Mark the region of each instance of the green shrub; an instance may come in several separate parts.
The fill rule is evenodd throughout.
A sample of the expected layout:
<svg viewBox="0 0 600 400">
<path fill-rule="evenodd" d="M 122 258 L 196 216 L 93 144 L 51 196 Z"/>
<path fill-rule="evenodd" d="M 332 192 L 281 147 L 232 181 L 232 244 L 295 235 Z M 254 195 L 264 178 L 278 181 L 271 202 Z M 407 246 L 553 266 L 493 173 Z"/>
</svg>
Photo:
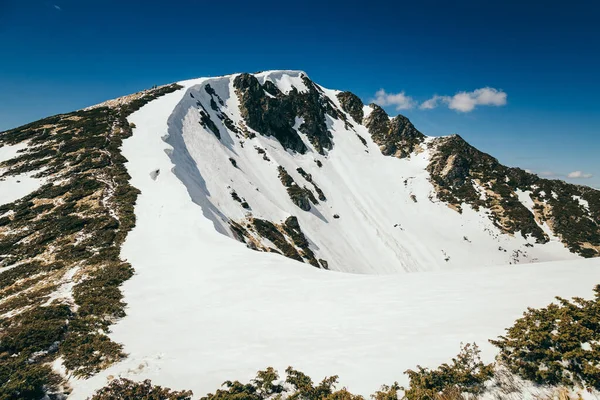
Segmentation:
<svg viewBox="0 0 600 400">
<path fill-rule="evenodd" d="M 201 400 L 252 400 L 279 399 L 284 398 L 288 400 L 364 400 L 361 396 L 353 395 L 344 388 L 337 391 L 334 390 L 337 383 L 338 376 L 327 377 L 319 384 L 315 386 L 311 378 L 301 372 L 289 367 L 286 370 L 287 377 L 285 381 L 285 385 L 278 383 L 279 377 L 277 371 L 270 367 L 263 371 L 258 371 L 257 377 L 247 384 L 243 384 L 238 381 L 227 381 L 222 385 L 227 389 L 220 389 L 201 398 Z"/>
<path fill-rule="evenodd" d="M 452 359 L 452 364 L 444 363 L 434 370 L 418 366 L 417 371 L 409 370 L 405 371 L 409 378 L 409 386 L 405 391 L 404 399 L 409 400 L 435 399 L 451 393 L 468 393 L 476 395 L 482 394 L 485 389 L 485 383 L 492 378 L 494 369 L 493 364 L 485 364 L 481 361 L 480 352 L 476 344 L 468 344 L 461 346 L 461 350 L 457 357 Z"/>
<path fill-rule="evenodd" d="M 32 363 L 29 362 L 26 357 L 12 357 L 7 355 L 7 353 L 0 353 L 0 394 L 0 399 L 5 400 L 38 400 L 44 397 L 47 392 L 55 390 L 61 378 L 53 372 L 49 366 Z"/>
<path fill-rule="evenodd" d="M 557 296 L 558 303 L 539 309 L 529 309 L 507 331 L 506 335 L 490 342 L 500 348 L 499 360 L 512 372 L 527 380 L 542 384 L 600 389 L 600 284 L 595 289 L 595 297 L 592 301 L 575 297 L 572 302 Z"/>
<path fill-rule="evenodd" d="M 263 400 L 263 397 L 258 392 L 256 386 L 249 384 L 243 384 L 238 381 L 225 381 L 222 386 L 227 389 L 218 389 L 214 394 L 210 393 L 205 396 L 200 398 L 200 400 Z"/>
<path fill-rule="evenodd" d="M 322 382 L 316 387 L 313 384 L 312 379 L 303 373 L 292 368 L 288 367 L 286 370 L 287 375 L 286 382 L 292 386 L 295 390 L 293 394 L 288 397 L 288 399 L 313 400 L 322 399 L 332 394 L 338 379 L 338 375 L 324 378 Z"/>
<path fill-rule="evenodd" d="M 191 400 L 192 392 L 188 390 L 184 391 L 171 391 L 171 389 L 151 384 L 151 380 L 145 380 L 140 383 L 125 379 L 117 379 L 112 381 L 109 385 L 99 390 L 92 396 L 91 400 L 121 400 L 125 399 L 146 400 Z"/>
<path fill-rule="evenodd" d="M 3 331 L 0 337 L 0 353 L 5 352 L 12 354 L 17 354 L 23 351 L 30 353 L 32 352 L 48 350 L 54 343 L 61 341 L 67 329 L 67 322 L 72 316 L 71 310 L 65 305 L 51 305 L 46 307 L 38 307 L 22 313 L 12 320 L 4 321 L 0 326 Z"/>
<path fill-rule="evenodd" d="M 73 371 L 73 376 L 88 378 L 115 362 L 119 361 L 127 355 L 122 350 L 122 345 L 111 341 L 109 337 L 103 334 L 95 332 L 87 332 L 73 331 L 68 333 L 65 340 L 61 346 L 61 352 L 64 358 L 64 366 L 69 370 Z M 76 321 L 81 324 L 83 321 Z"/>
<path fill-rule="evenodd" d="M 398 382 L 394 382 L 391 386 L 383 385 L 380 390 L 376 391 L 375 393 L 370 396 L 373 400 L 398 400 L 399 396 L 399 392 L 401 391 L 401 387 L 399 386 Z"/>
<path fill-rule="evenodd" d="M 280 393 L 284 391 L 283 385 L 275 383 L 279 378 L 277 371 L 271 367 L 268 367 L 266 370 L 257 372 L 257 377 L 251 381 L 257 389 L 257 390 L 263 397 L 267 397 L 271 395 Z"/>
</svg>

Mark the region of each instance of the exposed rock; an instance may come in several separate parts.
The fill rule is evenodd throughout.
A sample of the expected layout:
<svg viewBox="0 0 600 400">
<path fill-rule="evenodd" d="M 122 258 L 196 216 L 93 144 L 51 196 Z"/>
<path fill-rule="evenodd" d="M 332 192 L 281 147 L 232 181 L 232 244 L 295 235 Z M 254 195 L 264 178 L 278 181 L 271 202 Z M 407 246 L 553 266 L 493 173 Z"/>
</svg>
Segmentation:
<svg viewBox="0 0 600 400">
<path fill-rule="evenodd" d="M 316 184 L 317 183 L 312 182 L 313 185 L 316 192 L 317 192 L 318 198 L 321 201 L 326 201 L 327 199 L 324 193 Z"/>
<path fill-rule="evenodd" d="M 206 84 L 204 87 L 205 91 L 211 96 L 211 104 L 214 100 L 214 98 L 217 98 L 218 101 L 221 106 L 225 106 L 223 105 L 225 104 L 221 98 L 215 91 L 211 86 L 210 84 Z"/>
<path fill-rule="evenodd" d="M 311 196 L 314 201 L 314 196 L 311 191 L 305 188 L 301 188 L 295 184 L 287 188 L 287 191 L 293 203 L 301 209 L 305 211 L 310 211 L 311 207 Z"/>
<path fill-rule="evenodd" d="M 367 142 L 366 139 L 364 139 L 361 135 L 357 134 L 356 135 L 361 142 L 365 147 L 367 146 Z"/>
<path fill-rule="evenodd" d="M 245 228 L 239 224 L 234 221 L 229 221 L 229 225 L 230 229 L 234 235 L 234 238 L 243 243 L 247 242 L 245 238 L 251 237 L 250 236 Z M 256 245 L 251 248 L 256 249 Z"/>
<path fill-rule="evenodd" d="M 287 241 L 285 237 L 272 222 L 260 219 L 253 219 L 253 226 L 260 235 L 270 241 L 287 257 L 302 262 L 303 260 L 297 250 Z"/>
<path fill-rule="evenodd" d="M 600 191 L 556 180 L 542 179 L 535 175 L 518 168 L 509 168 L 499 163 L 497 159 L 476 149 L 457 135 L 437 139 L 432 145 L 433 154 L 428 169 L 432 182 L 436 188 L 438 198 L 461 210 L 461 204 L 466 203 L 477 209 L 484 206 L 491 211 L 492 220 L 503 231 L 507 233 L 520 232 L 522 236 L 532 235 L 539 243 L 546 243 L 549 239 L 539 225 L 545 222 L 569 249 L 585 257 L 600 256 Z M 517 197 L 516 190 L 529 191 L 534 204 L 533 212 L 526 208 Z M 574 197 L 578 196 L 589 204 L 589 210 L 583 209 Z M 481 197 L 481 189 L 486 194 Z"/>
<path fill-rule="evenodd" d="M 309 243 L 301 229 L 296 216 L 291 216 L 287 218 L 282 226 L 284 230 L 292 239 L 295 246 L 301 249 L 302 256 L 312 265 L 316 267 L 321 267 L 315 258 L 313 251 L 309 247 Z"/>
<path fill-rule="evenodd" d="M 319 204 L 311 190 L 305 187 L 299 187 L 292 177 L 288 174 L 286 170 L 281 166 L 278 167 L 279 174 L 279 178 L 284 186 L 285 186 L 292 202 L 300 208 L 305 211 L 310 211 L 311 206 L 311 202 L 314 204 Z"/>
<path fill-rule="evenodd" d="M 200 124 L 205 128 L 210 130 L 219 140 L 221 139 L 221 135 L 219 130 L 215 123 L 212 120 L 208 114 L 205 110 L 200 110 Z"/>
<path fill-rule="evenodd" d="M 303 168 L 297 168 L 297 172 L 302 176 L 310 183 L 312 184 L 314 188 L 318 195 L 319 200 L 322 201 L 327 201 L 326 197 L 324 193 L 320 188 L 313 180 L 311 175 L 305 172 Z"/>
<path fill-rule="evenodd" d="M 295 184 L 294 180 L 285 169 L 284 167 L 280 166 L 278 166 L 278 175 L 280 180 L 285 187 L 290 187 Z"/>
<path fill-rule="evenodd" d="M 293 128 L 295 121 L 296 114 L 292 104 L 286 97 L 269 97 L 259 82 L 257 78 L 249 74 L 240 74 L 234 80 L 234 85 L 240 104 L 240 108 L 241 114 L 248 126 L 263 135 L 275 137 L 281 144 L 284 148 L 293 150 L 303 154 L 307 149 L 298 134 Z"/>
<path fill-rule="evenodd" d="M 331 135 L 327 128 L 325 115 L 328 114 L 338 119 L 338 113 L 332 103 L 308 77 L 302 77 L 308 91 L 303 93 L 298 92 L 295 88 L 285 95 L 277 89 L 275 85 L 268 81 L 262 87 L 257 78 L 249 74 L 240 74 L 234 80 L 234 85 L 240 104 L 240 111 L 249 127 L 263 135 L 275 137 L 285 148 L 304 154 L 307 149 L 294 127 L 296 122 L 296 117 L 301 117 L 303 121 L 298 130 L 307 136 L 310 142 L 320 154 L 324 154 L 324 150 L 332 149 Z"/>
<path fill-rule="evenodd" d="M 408 157 L 425 138 L 423 134 L 415 128 L 411 122 L 406 117 L 399 115 L 391 119 L 383 109 L 377 105 L 371 103 L 370 107 L 374 109 L 364 120 L 364 124 L 367 128 L 373 139 L 380 147 L 382 154 L 394 156 L 400 158 Z"/>
<path fill-rule="evenodd" d="M 338 94 L 337 97 L 340 102 L 341 107 L 343 111 L 347 112 L 357 123 L 361 124 L 363 119 L 364 114 L 363 109 L 363 104 L 359 97 L 352 93 L 347 91 Z"/>
<path fill-rule="evenodd" d="M 231 193 L 231 197 L 234 198 L 232 199 L 240 203 L 242 202 L 242 200 L 237 193 L 238 192 L 232 191 Z"/>
</svg>

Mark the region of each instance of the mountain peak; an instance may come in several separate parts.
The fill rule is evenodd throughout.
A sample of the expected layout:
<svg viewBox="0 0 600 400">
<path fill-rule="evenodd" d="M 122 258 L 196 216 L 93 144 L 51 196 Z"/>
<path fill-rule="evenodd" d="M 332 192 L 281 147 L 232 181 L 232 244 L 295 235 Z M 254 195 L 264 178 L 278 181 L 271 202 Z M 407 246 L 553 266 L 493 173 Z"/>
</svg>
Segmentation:
<svg viewBox="0 0 600 400">
<path fill-rule="evenodd" d="M 35 381 L 55 382 L 52 370 L 29 369 L 55 362 L 77 377 L 89 377 L 126 358 L 126 350 L 109 336 L 111 325 L 126 312 L 120 285 L 131 277 L 138 287 L 124 298 L 142 315 L 150 309 L 191 311 L 189 315 L 209 315 L 215 310 L 225 316 L 216 325 L 199 322 L 198 326 L 220 326 L 219 337 L 241 330 L 230 328 L 230 310 L 244 306 L 248 297 L 258 293 L 261 300 L 250 303 L 254 310 L 273 306 L 270 295 L 277 289 L 279 299 L 296 299 L 303 314 L 307 303 L 316 306 L 311 315 L 323 313 L 328 331 L 330 314 L 322 300 L 335 304 L 359 291 L 379 293 L 382 282 L 387 293 L 399 294 L 412 276 L 361 281 L 316 269 L 374 275 L 461 269 L 596 257 L 600 254 L 600 191 L 541 178 L 519 169 L 505 166 L 456 135 L 438 138 L 426 137 L 404 116 L 389 117 L 380 106 L 365 106 L 355 94 L 322 88 L 300 71 L 270 71 L 197 79 L 155 88 L 84 110 L 50 117 L 0 134 L 0 290 L 7 366 L 21 379 L 23 373 L 36 375 Z M 421 286 L 394 304 L 404 305 L 432 287 L 426 275 Z M 190 324 L 178 314 L 167 326 L 179 335 Z M 297 317 L 285 305 L 265 312 L 265 320 L 275 315 Z M 357 285 L 336 298 L 331 289 L 355 281 Z M 464 286 L 465 279 L 447 273 L 438 287 L 447 290 L 447 276 Z M 147 333 L 164 315 L 136 325 Z M 253 329 L 260 325 L 251 314 L 241 313 Z M 375 302 L 368 296 L 368 306 L 387 304 L 385 295 Z M 290 290 L 284 284 L 304 282 L 300 291 Z M 496 275 L 514 277 L 521 266 Z M 162 362 L 167 358 L 144 357 L 143 362 Z M 189 343 L 198 343 L 196 332 L 190 329 Z M 489 285 L 482 280 L 476 287 L 488 293 Z M 530 279 L 531 273 L 523 272 L 520 279 Z M 134 355 L 127 362 L 141 365 Z M 172 278 L 169 288 L 159 285 Z"/>
</svg>

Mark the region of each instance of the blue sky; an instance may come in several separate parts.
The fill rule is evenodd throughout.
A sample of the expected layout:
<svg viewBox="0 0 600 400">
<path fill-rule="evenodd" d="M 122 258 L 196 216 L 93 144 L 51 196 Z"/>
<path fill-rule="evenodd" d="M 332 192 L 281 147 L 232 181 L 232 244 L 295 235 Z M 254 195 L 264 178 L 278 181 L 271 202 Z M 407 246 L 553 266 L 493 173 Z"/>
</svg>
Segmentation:
<svg viewBox="0 0 600 400">
<path fill-rule="evenodd" d="M 505 164 L 529 169 L 538 173 L 600 188 L 600 24 L 600 3 L 596 1 L 435 1 L 236 1 L 172 0 L 168 1 L 112 0 L 0 0 L 0 130 L 8 129 L 52 114 L 67 112 L 152 86 L 194 77 L 272 69 L 301 69 L 324 87 L 352 91 L 368 102 L 377 98 L 378 91 L 390 114 L 402 113 L 410 118 L 421 131 L 432 136 L 458 133 L 475 146 L 499 158 Z M 422 109 L 423 102 L 440 95 L 434 109 Z"/>
</svg>

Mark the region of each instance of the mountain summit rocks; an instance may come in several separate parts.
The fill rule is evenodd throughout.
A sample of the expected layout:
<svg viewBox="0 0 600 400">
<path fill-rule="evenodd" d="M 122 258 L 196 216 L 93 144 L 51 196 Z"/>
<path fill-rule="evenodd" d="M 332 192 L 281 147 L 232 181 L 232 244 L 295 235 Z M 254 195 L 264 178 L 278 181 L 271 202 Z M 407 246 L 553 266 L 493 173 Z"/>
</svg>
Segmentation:
<svg viewBox="0 0 600 400">
<path fill-rule="evenodd" d="M 410 121 L 406 117 L 399 115 L 390 119 L 387 113 L 379 106 L 375 104 L 371 104 L 372 112 L 365 118 L 364 123 L 370 133 L 372 138 L 380 147 L 382 154 L 402 158 L 409 157 L 425 139 L 425 135 L 418 131 Z"/>
</svg>

